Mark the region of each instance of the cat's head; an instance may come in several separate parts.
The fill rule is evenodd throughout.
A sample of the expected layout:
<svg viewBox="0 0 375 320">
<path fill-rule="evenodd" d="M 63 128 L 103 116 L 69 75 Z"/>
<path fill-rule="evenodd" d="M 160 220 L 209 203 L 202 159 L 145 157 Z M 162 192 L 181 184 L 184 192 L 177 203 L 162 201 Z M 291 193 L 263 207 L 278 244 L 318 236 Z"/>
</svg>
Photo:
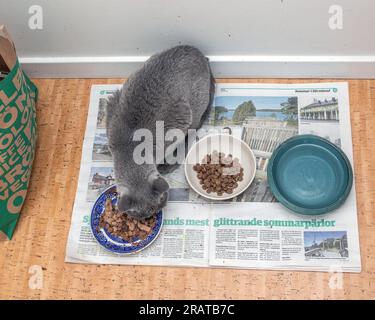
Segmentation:
<svg viewBox="0 0 375 320">
<path fill-rule="evenodd" d="M 166 180 L 158 174 L 151 173 L 148 178 L 141 181 L 137 181 L 137 183 L 129 183 L 125 181 L 118 183 L 117 192 L 118 190 L 118 208 L 120 212 L 126 212 L 131 216 L 140 219 L 146 218 L 151 216 L 166 205 L 168 198 L 168 192 L 169 186 Z M 141 180 L 142 175 L 138 176 Z M 139 186 L 141 182 L 142 187 Z"/>
<path fill-rule="evenodd" d="M 123 145 L 113 146 L 110 147 L 114 162 L 114 172 L 117 185 L 118 199 L 118 208 L 120 212 L 126 212 L 131 216 L 140 219 L 147 218 L 151 216 L 166 205 L 168 198 L 168 194 L 169 186 L 167 182 L 159 173 L 156 168 L 155 164 L 136 164 L 132 155 L 133 148 L 128 143 Z"/>
</svg>

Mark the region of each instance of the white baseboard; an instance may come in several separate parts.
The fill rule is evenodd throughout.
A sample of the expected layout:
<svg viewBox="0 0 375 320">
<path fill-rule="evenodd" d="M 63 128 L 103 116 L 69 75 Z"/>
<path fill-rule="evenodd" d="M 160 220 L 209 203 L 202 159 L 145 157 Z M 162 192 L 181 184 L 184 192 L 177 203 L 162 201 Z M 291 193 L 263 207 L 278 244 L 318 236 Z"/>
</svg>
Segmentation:
<svg viewBox="0 0 375 320">
<path fill-rule="evenodd" d="M 375 78 L 375 56 L 208 56 L 215 77 L 220 78 Z M 123 78 L 128 76 L 142 65 L 149 58 L 146 56 L 107 56 L 103 57 L 20 57 L 21 64 L 29 76 L 37 78 Z"/>
</svg>

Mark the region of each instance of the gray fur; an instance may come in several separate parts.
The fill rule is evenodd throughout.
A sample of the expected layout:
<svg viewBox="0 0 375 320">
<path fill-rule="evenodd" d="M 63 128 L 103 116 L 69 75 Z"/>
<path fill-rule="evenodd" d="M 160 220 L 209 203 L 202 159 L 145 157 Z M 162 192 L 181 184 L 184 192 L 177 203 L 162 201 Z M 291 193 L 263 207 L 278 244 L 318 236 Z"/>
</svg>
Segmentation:
<svg viewBox="0 0 375 320">
<path fill-rule="evenodd" d="M 134 217 L 142 218 L 150 216 L 156 210 L 166 206 L 169 186 L 158 170 L 155 158 L 153 164 L 147 164 L 137 165 L 133 159 L 134 148 L 141 142 L 133 141 L 133 134 L 137 129 L 146 128 L 152 131 L 155 137 L 155 121 L 164 121 L 165 132 L 169 129 L 177 128 L 183 130 L 186 136 L 188 129 L 198 129 L 209 112 L 214 92 L 214 83 L 208 61 L 198 49 L 190 46 L 178 46 L 171 49 L 155 55 L 148 60 L 141 69 L 132 75 L 119 91 L 109 98 L 107 106 L 107 133 L 110 149 L 113 156 L 116 182 L 118 184 L 119 198 L 118 206 L 121 211 L 126 211 Z"/>
</svg>

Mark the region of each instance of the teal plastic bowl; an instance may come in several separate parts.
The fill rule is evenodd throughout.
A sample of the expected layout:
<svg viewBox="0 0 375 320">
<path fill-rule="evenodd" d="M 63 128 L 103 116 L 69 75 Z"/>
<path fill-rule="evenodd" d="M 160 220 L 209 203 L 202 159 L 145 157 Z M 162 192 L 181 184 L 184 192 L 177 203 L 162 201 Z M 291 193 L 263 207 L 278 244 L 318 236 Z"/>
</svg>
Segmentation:
<svg viewBox="0 0 375 320">
<path fill-rule="evenodd" d="M 300 214 L 309 215 L 317 215 L 324 214 L 337 208 L 345 201 L 350 192 L 353 182 L 353 173 L 351 165 L 346 155 L 336 146 L 327 140 L 314 135 L 299 135 L 291 138 L 282 143 L 273 153 L 269 162 L 267 171 L 268 181 L 271 191 L 277 200 L 286 207 L 291 210 Z"/>
</svg>

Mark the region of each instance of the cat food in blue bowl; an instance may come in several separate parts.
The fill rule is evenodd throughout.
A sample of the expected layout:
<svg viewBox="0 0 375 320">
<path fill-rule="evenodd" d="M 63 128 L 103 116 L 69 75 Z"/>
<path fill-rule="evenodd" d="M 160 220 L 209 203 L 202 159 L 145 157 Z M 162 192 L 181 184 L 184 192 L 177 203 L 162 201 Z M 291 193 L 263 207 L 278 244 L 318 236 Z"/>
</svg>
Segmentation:
<svg viewBox="0 0 375 320">
<path fill-rule="evenodd" d="M 291 138 L 282 143 L 273 153 L 269 162 L 267 171 L 268 181 L 271 191 L 279 202 L 291 210 L 298 213 L 308 215 L 316 215 L 326 213 L 339 207 L 345 200 L 349 194 L 353 183 L 353 174 L 351 165 L 347 157 L 342 150 L 327 140 L 317 136 L 311 135 L 299 135 Z"/>
<path fill-rule="evenodd" d="M 139 220 L 131 217 L 124 213 L 119 212 L 117 208 L 117 195 L 116 186 L 114 185 L 104 191 L 99 197 L 95 203 L 92 210 L 90 219 L 92 232 L 95 238 L 102 247 L 114 253 L 121 254 L 129 254 L 137 252 L 149 246 L 157 237 L 161 230 L 163 219 L 163 214 L 161 210 L 156 213 L 151 217 Z"/>
</svg>

